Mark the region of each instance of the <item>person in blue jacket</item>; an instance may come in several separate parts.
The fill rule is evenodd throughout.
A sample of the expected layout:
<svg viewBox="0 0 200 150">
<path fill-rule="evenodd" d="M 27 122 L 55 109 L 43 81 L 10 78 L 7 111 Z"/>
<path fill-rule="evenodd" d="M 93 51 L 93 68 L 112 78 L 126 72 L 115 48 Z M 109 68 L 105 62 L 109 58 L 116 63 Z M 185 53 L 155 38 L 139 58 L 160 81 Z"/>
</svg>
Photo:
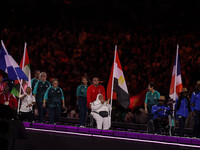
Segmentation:
<svg viewBox="0 0 200 150">
<path fill-rule="evenodd" d="M 47 103 L 49 110 L 49 116 L 50 124 L 54 124 L 59 121 L 59 118 L 61 114 L 61 110 L 63 106 L 64 109 L 65 107 L 64 95 L 62 90 L 59 86 L 58 88 L 58 81 L 57 79 L 53 79 L 52 82 L 52 86 L 47 89 L 44 96 L 43 107 L 45 108 Z"/>
<path fill-rule="evenodd" d="M 194 116 L 194 123 L 195 121 L 194 128 L 194 137 L 198 137 L 199 139 L 200 135 L 200 81 L 197 81 L 197 83 L 196 90 L 192 93 L 191 100 L 191 109 L 192 113 Z"/>
<path fill-rule="evenodd" d="M 166 100 L 165 102 L 165 96 L 160 96 L 159 101 L 158 99 L 159 103 L 159 104 L 153 106 L 151 111 L 153 115 L 153 116 L 155 131 L 158 135 L 159 134 L 163 131 L 165 131 L 166 125 L 167 127 L 169 120 L 168 122 L 168 117 L 170 114 L 170 107 L 165 104 Z"/>
<path fill-rule="evenodd" d="M 178 118 L 179 126 L 179 136 L 183 136 L 183 131 L 185 126 L 185 122 L 189 113 L 190 109 L 190 100 L 188 96 L 188 93 L 187 88 L 182 88 L 182 92 L 181 90 L 180 95 L 177 101 L 176 102 L 175 108 L 176 110 L 175 109 L 176 113 L 176 117 Z"/>
</svg>

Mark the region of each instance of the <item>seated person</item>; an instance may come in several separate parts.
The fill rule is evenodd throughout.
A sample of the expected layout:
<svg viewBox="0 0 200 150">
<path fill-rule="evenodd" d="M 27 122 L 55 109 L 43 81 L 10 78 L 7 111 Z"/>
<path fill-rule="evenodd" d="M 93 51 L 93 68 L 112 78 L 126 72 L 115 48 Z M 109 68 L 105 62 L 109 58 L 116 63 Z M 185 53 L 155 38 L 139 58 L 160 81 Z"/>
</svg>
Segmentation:
<svg viewBox="0 0 200 150">
<path fill-rule="evenodd" d="M 20 120 L 23 120 L 31 122 L 33 121 L 34 114 L 33 113 L 33 105 L 35 105 L 36 101 L 34 96 L 33 96 L 31 92 L 32 92 L 32 89 L 29 87 L 26 88 L 26 93 L 20 96 L 21 105 L 20 110 Z"/>
<path fill-rule="evenodd" d="M 96 121 L 97 125 L 97 129 L 109 129 L 109 112 L 111 108 L 110 103 L 109 105 L 109 100 L 105 101 L 103 96 L 102 94 L 98 94 L 96 99 L 97 100 L 92 103 L 91 104 L 91 114 Z"/>
<path fill-rule="evenodd" d="M 155 129 L 155 131 L 158 135 L 159 134 L 163 131 L 165 131 L 165 129 L 169 122 L 168 119 L 169 114 L 170 116 L 170 107 L 165 104 L 165 96 L 160 96 L 159 103 L 158 105 L 154 105 L 152 108 L 153 117 Z"/>
</svg>

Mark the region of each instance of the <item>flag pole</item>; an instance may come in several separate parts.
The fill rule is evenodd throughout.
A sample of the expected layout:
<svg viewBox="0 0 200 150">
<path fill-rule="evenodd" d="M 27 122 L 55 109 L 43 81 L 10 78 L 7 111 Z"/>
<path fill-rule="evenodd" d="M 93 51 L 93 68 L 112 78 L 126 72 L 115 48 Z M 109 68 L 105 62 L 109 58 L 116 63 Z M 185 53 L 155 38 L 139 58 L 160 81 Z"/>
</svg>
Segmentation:
<svg viewBox="0 0 200 150">
<path fill-rule="evenodd" d="M 111 106 L 112 108 L 112 103 L 113 95 L 113 91 L 114 79 L 114 75 L 115 65 L 116 53 L 117 49 L 117 45 L 115 45 L 115 51 L 114 58 L 113 69 L 112 82 L 111 95 Z"/>
<path fill-rule="evenodd" d="M 175 71 L 175 78 L 174 91 L 173 100 L 176 101 L 176 93 L 177 95 L 176 90 L 176 80 L 177 74 L 178 60 L 178 53 L 179 45 L 177 44 L 176 58 L 176 62 Z M 175 103 L 173 103 L 173 118 L 174 116 Z"/>
<path fill-rule="evenodd" d="M 177 75 L 178 61 L 178 53 L 179 45 L 177 44 L 176 58 L 175 72 L 175 79 L 174 88 L 173 101 L 174 101 L 173 103 L 173 107 L 172 110 L 173 108 L 172 116 L 172 121 L 173 119 L 172 127 L 173 125 L 175 129 L 175 103 L 174 103 L 176 100 L 176 93 L 177 95 L 176 90 L 176 79 Z"/>
<path fill-rule="evenodd" d="M 22 69 L 21 67 L 22 71 L 24 66 L 25 60 L 25 58 L 26 54 L 25 56 L 26 50 L 26 45 L 27 45 L 25 41 L 24 51 L 23 56 Z M 21 95 L 21 90 L 22 88 L 24 93 L 25 93 L 22 85 L 23 80 L 21 78 L 20 83 L 19 95 L 19 99 Z M 17 112 L 19 115 L 20 103 L 20 99 L 18 102 L 18 107 Z"/>
<path fill-rule="evenodd" d="M 111 118 L 112 108 L 113 94 L 114 78 L 114 74 L 115 66 L 115 62 L 117 49 L 117 45 L 115 45 L 115 52 L 114 57 L 113 70 L 112 81 L 111 94 L 111 101 L 110 105 L 111 105 L 110 109 L 109 118 L 109 127 L 111 127 Z"/>
</svg>

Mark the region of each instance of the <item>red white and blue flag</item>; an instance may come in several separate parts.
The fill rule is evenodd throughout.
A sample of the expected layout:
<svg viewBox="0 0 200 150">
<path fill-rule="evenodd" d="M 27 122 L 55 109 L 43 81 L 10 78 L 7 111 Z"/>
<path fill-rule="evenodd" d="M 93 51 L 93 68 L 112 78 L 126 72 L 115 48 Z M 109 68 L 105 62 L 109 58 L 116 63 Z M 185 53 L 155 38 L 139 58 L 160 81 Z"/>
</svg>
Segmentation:
<svg viewBox="0 0 200 150">
<path fill-rule="evenodd" d="M 183 87 L 181 75 L 180 66 L 180 59 L 178 51 L 179 50 L 179 46 L 177 44 L 177 49 L 175 61 L 173 67 L 172 78 L 171 80 L 170 91 L 169 95 L 171 99 L 176 100 L 178 98 L 179 94 L 181 91 Z"/>
</svg>

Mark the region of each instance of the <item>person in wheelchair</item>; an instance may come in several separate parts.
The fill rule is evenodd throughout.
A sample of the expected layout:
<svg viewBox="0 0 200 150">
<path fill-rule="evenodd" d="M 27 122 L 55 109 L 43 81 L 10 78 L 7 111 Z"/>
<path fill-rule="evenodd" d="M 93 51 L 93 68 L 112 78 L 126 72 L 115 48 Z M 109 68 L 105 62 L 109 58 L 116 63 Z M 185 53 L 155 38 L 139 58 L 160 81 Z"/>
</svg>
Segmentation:
<svg viewBox="0 0 200 150">
<path fill-rule="evenodd" d="M 96 100 L 90 104 L 91 106 L 91 114 L 95 120 L 97 125 L 97 129 L 105 129 L 105 130 L 109 129 L 109 113 L 111 109 L 111 107 L 109 103 L 110 100 L 105 101 L 103 96 L 102 94 L 98 94 Z"/>
<path fill-rule="evenodd" d="M 155 105 L 152 107 L 153 119 L 155 129 L 154 129 L 156 134 L 160 134 L 166 131 L 167 125 L 168 127 L 169 121 L 168 117 L 170 114 L 170 107 L 165 104 L 165 96 L 160 96 L 159 103 L 158 105 Z"/>
</svg>

